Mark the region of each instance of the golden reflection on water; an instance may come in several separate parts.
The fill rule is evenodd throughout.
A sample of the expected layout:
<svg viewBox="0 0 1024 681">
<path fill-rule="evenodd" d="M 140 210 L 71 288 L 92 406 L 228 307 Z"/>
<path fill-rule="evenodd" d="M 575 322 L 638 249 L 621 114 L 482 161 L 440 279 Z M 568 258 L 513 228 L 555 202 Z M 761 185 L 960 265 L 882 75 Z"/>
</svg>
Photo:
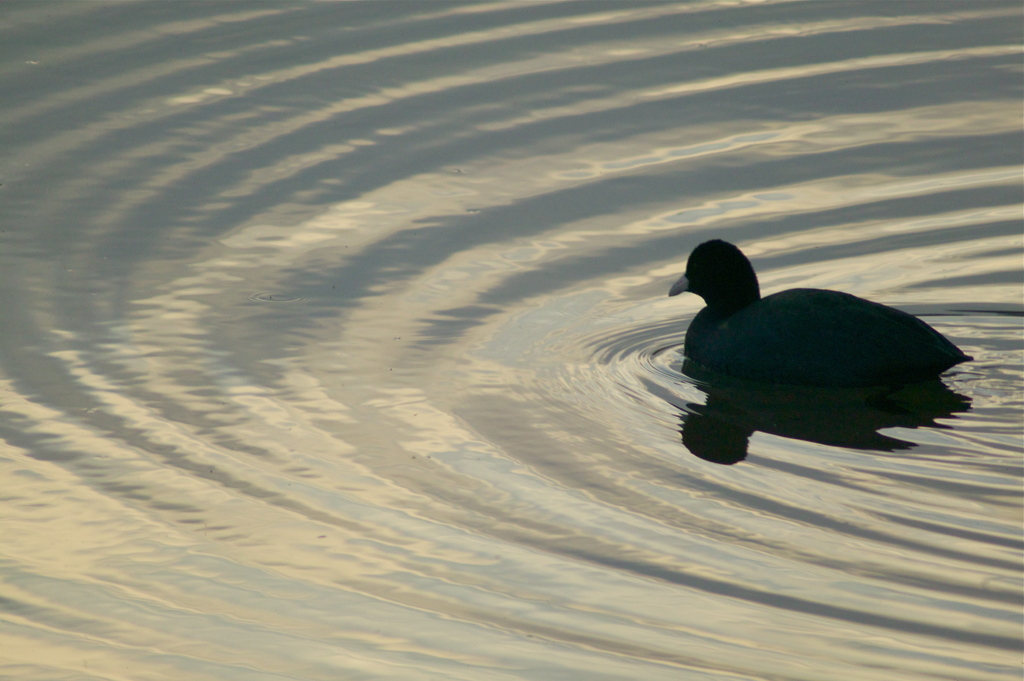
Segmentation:
<svg viewBox="0 0 1024 681">
<path fill-rule="evenodd" d="M 904 10 L 892 16 L 785 3 L 640 5 L 614 12 L 591 5 L 496 3 L 379 12 L 374 4 L 276 9 L 206 7 L 185 18 L 174 5 L 95 10 L 62 5 L 51 19 L 22 6 L 11 39 L 65 20 L 76 24 L 65 44 L 39 43 L 37 64 L 12 64 L 4 127 L 11 159 L 0 181 L 13 212 L 0 231 L 0 262 L 7 305 L 0 308 L 0 472 L 7 514 L 0 526 L 0 674 L 14 678 L 251 679 L 864 679 L 1001 679 L 1017 673 L 1019 575 L 1020 243 L 1019 167 L 1007 140 L 1017 139 L 1022 117 L 1003 75 L 1020 51 L 1003 26 L 1020 10 L 995 2 Z M 918 313 L 977 358 L 944 379 L 971 407 L 881 431 L 914 447 L 905 451 L 835 446 L 754 430 L 746 462 L 729 467 L 702 462 L 683 446 L 680 421 L 711 398 L 679 372 L 681 337 L 700 300 L 664 298 L 692 246 L 713 235 L 735 240 L 751 255 L 766 292 L 797 286 L 833 287 Z M 830 94 L 872 93 L 832 103 L 807 94 L 827 82 Z M 841 51 L 800 53 L 822 38 Z"/>
</svg>

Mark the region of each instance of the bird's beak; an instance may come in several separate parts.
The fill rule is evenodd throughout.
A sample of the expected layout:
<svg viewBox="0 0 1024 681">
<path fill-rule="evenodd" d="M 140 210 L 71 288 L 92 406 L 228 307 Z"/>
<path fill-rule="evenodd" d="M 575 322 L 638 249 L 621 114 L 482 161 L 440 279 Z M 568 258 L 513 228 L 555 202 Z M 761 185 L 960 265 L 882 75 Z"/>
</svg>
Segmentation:
<svg viewBox="0 0 1024 681">
<path fill-rule="evenodd" d="M 670 289 L 668 294 L 670 297 L 688 291 L 689 282 L 685 274 L 680 277 L 680 278 Z"/>
</svg>

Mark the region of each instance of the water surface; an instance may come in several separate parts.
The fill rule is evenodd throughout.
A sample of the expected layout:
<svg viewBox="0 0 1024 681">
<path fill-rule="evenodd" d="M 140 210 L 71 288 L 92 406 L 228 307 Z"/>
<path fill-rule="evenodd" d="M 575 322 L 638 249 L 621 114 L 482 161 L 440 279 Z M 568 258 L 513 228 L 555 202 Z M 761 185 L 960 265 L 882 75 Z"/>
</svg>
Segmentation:
<svg viewBox="0 0 1024 681">
<path fill-rule="evenodd" d="M 0 482 L 0 675 L 26 679 L 830 680 L 1018 679 L 1021 644 L 1022 230 L 1021 9 L 1018 2 L 440 3 L 6 3 L 0 13 L 0 148 Z M 753 259 L 765 294 L 796 286 L 839 289 L 919 315 L 976 359 L 947 373 L 940 384 L 886 397 L 713 385 L 680 373 L 682 337 L 701 300 L 665 297 L 694 245 L 712 237 L 734 241 Z"/>
</svg>

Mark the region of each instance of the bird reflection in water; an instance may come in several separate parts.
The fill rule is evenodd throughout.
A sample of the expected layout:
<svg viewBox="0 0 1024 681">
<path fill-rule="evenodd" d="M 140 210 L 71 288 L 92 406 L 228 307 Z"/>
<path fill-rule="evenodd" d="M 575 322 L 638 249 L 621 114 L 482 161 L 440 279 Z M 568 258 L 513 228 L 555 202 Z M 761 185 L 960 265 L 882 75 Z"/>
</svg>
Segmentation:
<svg viewBox="0 0 1024 681">
<path fill-rule="evenodd" d="M 708 397 L 704 405 L 684 402 L 675 396 L 661 395 L 680 411 L 682 444 L 695 456 L 714 463 L 730 465 L 746 459 L 749 437 L 757 431 L 826 445 L 886 452 L 911 449 L 917 444 L 879 433 L 882 428 L 950 427 L 936 423 L 936 419 L 950 417 L 970 410 L 970 399 L 951 390 L 939 379 L 893 387 L 863 388 L 827 388 L 765 384 L 716 375 L 688 361 L 682 369 Z"/>
</svg>

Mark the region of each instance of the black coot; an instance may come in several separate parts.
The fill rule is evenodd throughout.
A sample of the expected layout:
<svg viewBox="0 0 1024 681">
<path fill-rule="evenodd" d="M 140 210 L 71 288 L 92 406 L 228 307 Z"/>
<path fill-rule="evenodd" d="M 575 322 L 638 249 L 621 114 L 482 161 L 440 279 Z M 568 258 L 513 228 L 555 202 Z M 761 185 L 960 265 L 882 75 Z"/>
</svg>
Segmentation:
<svg viewBox="0 0 1024 681">
<path fill-rule="evenodd" d="M 702 297 L 707 305 L 692 321 L 685 337 L 684 354 L 694 362 L 719 373 L 763 382 L 830 387 L 860 387 L 904 384 L 932 379 L 953 366 L 972 359 L 927 324 L 912 315 L 841 292 L 816 289 L 792 289 L 761 298 L 757 278 L 749 261 L 735 245 L 717 239 L 700 244 L 689 256 L 685 275 L 669 290 L 670 297 L 688 290 Z"/>
</svg>

